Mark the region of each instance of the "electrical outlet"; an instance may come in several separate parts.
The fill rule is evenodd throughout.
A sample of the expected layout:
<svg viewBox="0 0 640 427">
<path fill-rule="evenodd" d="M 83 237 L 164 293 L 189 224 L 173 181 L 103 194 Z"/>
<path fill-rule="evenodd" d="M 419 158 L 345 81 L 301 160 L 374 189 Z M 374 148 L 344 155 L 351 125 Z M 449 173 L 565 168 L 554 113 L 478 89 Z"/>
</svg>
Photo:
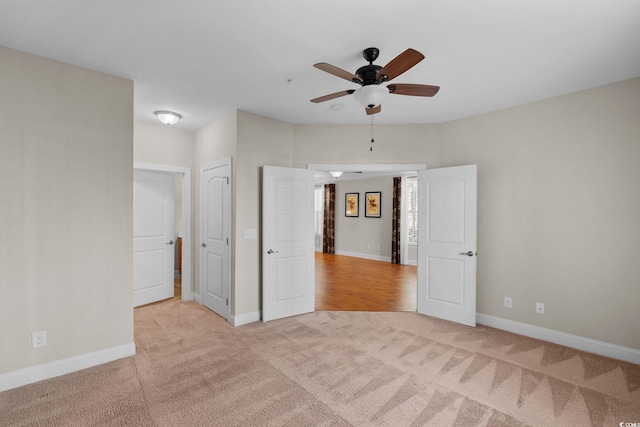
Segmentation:
<svg viewBox="0 0 640 427">
<path fill-rule="evenodd" d="M 47 345 L 46 335 L 46 331 L 38 331 L 40 332 L 36 332 L 32 333 L 32 348 L 35 348 L 42 347 Z"/>
<path fill-rule="evenodd" d="M 544 303 L 541 303 L 537 302 L 536 305 L 536 313 L 539 314 L 544 314 L 545 312 L 545 307 Z"/>
<path fill-rule="evenodd" d="M 504 307 L 507 308 L 511 309 L 512 307 L 512 298 L 510 297 L 506 297 L 505 295 L 504 300 Z"/>
<path fill-rule="evenodd" d="M 255 229 L 245 229 L 244 232 L 244 238 L 247 239 L 256 239 L 257 237 L 257 230 Z"/>
</svg>

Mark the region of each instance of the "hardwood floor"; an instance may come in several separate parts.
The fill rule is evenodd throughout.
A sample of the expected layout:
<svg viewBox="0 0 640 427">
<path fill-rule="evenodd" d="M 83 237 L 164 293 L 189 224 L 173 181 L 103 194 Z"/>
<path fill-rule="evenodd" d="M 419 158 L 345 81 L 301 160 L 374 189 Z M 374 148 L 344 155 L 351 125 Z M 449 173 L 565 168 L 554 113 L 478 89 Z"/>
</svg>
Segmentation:
<svg viewBox="0 0 640 427">
<path fill-rule="evenodd" d="M 181 300 L 182 291 L 181 286 L 181 276 L 174 276 L 174 295 L 173 299 L 176 299 Z"/>
<path fill-rule="evenodd" d="M 330 255 L 316 252 L 316 311 L 416 311 L 417 303 L 417 267 L 339 255 Z"/>
<path fill-rule="evenodd" d="M 316 311 L 416 311 L 417 299 L 417 268 L 413 266 L 397 265 L 389 262 L 377 261 L 339 255 L 330 255 L 316 252 L 315 258 L 316 264 Z M 174 299 L 181 300 L 181 276 L 174 276 Z"/>
</svg>

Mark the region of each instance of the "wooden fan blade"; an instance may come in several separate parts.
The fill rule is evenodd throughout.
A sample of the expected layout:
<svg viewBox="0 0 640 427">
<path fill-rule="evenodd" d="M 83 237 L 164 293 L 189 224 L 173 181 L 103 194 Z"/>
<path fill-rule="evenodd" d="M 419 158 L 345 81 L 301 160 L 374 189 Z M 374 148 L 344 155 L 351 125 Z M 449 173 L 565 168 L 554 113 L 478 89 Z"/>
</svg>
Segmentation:
<svg viewBox="0 0 640 427">
<path fill-rule="evenodd" d="M 410 69 L 425 58 L 423 54 L 413 49 L 409 48 L 403 52 L 377 72 L 376 76 L 376 80 L 380 80 L 384 75 L 386 77 L 385 81 L 389 81 Z"/>
<path fill-rule="evenodd" d="M 367 115 L 371 115 L 379 113 L 381 110 L 381 105 L 378 105 L 378 106 L 371 108 L 365 108 L 365 110 Z"/>
<path fill-rule="evenodd" d="M 439 86 L 424 85 L 418 84 L 392 84 L 387 86 L 390 93 L 394 94 L 415 96 L 430 97 L 434 96 L 438 92 L 440 88 Z"/>
<path fill-rule="evenodd" d="M 311 102 L 318 103 L 333 99 L 351 94 L 355 92 L 355 90 L 347 90 L 343 91 L 327 95 L 310 100 Z"/>
<path fill-rule="evenodd" d="M 314 67 L 331 74 L 344 79 L 353 82 L 360 83 L 363 81 L 360 77 L 346 71 L 330 64 L 326 63 L 318 63 L 313 65 Z"/>
</svg>

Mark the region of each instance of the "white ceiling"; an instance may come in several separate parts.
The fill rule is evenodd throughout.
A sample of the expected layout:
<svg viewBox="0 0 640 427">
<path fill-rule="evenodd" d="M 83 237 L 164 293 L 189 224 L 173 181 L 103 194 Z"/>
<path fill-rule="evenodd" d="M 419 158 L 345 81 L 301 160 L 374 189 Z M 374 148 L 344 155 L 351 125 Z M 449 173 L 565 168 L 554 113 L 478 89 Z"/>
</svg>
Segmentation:
<svg viewBox="0 0 640 427">
<path fill-rule="evenodd" d="M 388 95 L 383 102 L 382 112 L 375 116 L 375 123 L 430 123 L 448 121 L 640 76 L 640 0 L 402 0 L 390 1 L 298 0 L 77 0 L 12 1 L 0 0 L 0 45 L 134 80 L 135 84 L 135 119 L 153 121 L 153 110 L 174 110 L 185 117 L 176 127 L 195 131 L 230 111 L 239 109 L 293 123 L 370 123 L 370 119 L 351 96 L 315 105 L 309 99 L 359 86 L 311 67 L 316 62 L 326 62 L 351 72 L 366 64 L 360 53 L 366 47 L 380 48 L 379 65 L 384 65 L 409 46 L 423 53 L 427 58 L 392 82 L 440 85 L 442 90 L 433 98 Z M 333 111 L 330 106 L 336 103 L 344 104 L 342 111 Z"/>
</svg>

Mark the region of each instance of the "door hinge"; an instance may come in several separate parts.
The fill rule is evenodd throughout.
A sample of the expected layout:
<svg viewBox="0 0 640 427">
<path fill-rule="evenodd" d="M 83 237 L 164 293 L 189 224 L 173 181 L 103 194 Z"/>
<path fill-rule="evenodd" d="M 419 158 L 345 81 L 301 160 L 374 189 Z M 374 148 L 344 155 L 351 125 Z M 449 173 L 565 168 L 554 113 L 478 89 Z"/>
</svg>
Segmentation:
<svg viewBox="0 0 640 427">
<path fill-rule="evenodd" d="M 226 306 L 230 305 L 229 304 L 229 300 L 227 297 L 226 302 Z"/>
<path fill-rule="evenodd" d="M 229 245 L 229 238 L 226 238 L 226 244 Z"/>
<path fill-rule="evenodd" d="M 227 185 L 229 185 L 230 181 L 229 177 L 225 177 Z"/>
</svg>

